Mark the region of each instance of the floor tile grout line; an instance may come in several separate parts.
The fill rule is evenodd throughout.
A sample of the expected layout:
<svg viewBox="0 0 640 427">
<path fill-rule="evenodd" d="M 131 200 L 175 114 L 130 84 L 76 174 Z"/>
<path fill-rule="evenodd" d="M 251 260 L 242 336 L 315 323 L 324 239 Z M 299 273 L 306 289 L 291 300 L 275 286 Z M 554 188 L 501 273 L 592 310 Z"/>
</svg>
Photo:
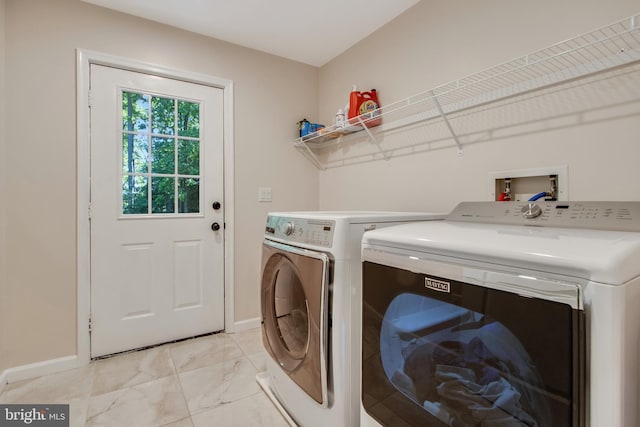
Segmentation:
<svg viewBox="0 0 640 427">
<path fill-rule="evenodd" d="M 165 375 L 161 375 L 157 377 L 154 377 L 139 383 L 122 386 L 118 388 L 105 392 L 93 395 L 93 383 L 92 385 L 92 389 L 90 393 L 90 397 L 94 397 L 106 394 L 117 391 L 123 390 L 127 390 L 140 385 L 147 384 L 151 382 L 169 377 L 173 375 L 177 375 L 170 352 L 167 348 L 173 369 L 173 372 Z M 141 350 L 140 349 L 138 353 L 149 351 L 161 350 L 166 344 L 163 345 L 147 349 Z M 100 360 L 91 361 L 97 363 L 103 360 L 110 360 L 108 359 L 98 359 Z M 95 365 L 94 367 L 94 381 L 95 379 Z M 136 353 L 126 353 L 127 355 Z M 116 359 L 118 356 L 115 356 Z"/>
<path fill-rule="evenodd" d="M 206 408 L 204 408 L 193 413 L 190 412 L 192 420 L 194 416 L 199 416 L 205 413 L 219 409 L 229 405 L 233 405 L 237 403 L 254 397 L 263 393 L 261 389 L 254 393 L 237 399 L 232 401 L 222 403 L 217 406 Z"/>
<path fill-rule="evenodd" d="M 232 339 L 233 339 L 236 344 L 240 349 L 244 355 L 248 358 L 250 362 L 259 373 L 260 371 L 259 369 L 251 359 L 251 356 L 255 355 L 262 354 L 262 352 L 250 353 L 245 349 L 235 337 L 235 335 L 241 334 L 243 332 L 238 333 L 230 334 Z M 254 329 L 258 329 L 260 328 L 256 328 L 247 330 L 248 331 L 253 331 Z M 260 341 L 261 340 L 261 336 L 259 336 Z M 261 329 L 260 332 L 261 334 Z M 242 331 L 245 332 L 247 331 Z"/>
<path fill-rule="evenodd" d="M 180 374 L 177 369 L 173 354 L 169 348 L 169 353 L 171 362 L 175 373 L 178 384 L 180 388 L 181 394 L 187 411 L 188 417 L 184 417 L 189 419 L 192 425 L 193 425 L 192 415 L 191 410 L 188 403 Z M 180 421 L 179 419 L 175 422 Z"/>
<path fill-rule="evenodd" d="M 89 410 L 90 405 L 92 396 L 93 385 L 95 380 L 95 363 L 91 360 L 89 364 L 90 368 L 90 384 L 88 388 L 87 395 L 85 398 L 85 405 L 83 413 L 84 415 L 84 419 L 82 425 L 86 426 L 88 420 Z"/>
<path fill-rule="evenodd" d="M 193 412 L 189 406 L 183 386 L 181 374 L 192 372 L 201 369 L 205 369 L 209 368 L 213 365 L 196 368 L 183 371 L 179 371 L 175 364 L 173 353 L 170 351 L 171 360 L 174 366 L 183 397 L 192 423 L 193 425 L 193 416 L 206 412 L 243 399 L 246 397 L 233 401 L 224 403 L 218 406 L 210 408 L 205 408 L 201 410 Z M 236 340 L 229 336 L 231 334 L 226 334 L 239 349 L 242 355 L 238 357 L 236 357 L 226 360 L 223 353 L 222 361 L 214 365 L 220 364 L 224 366 L 227 362 L 234 361 L 238 361 L 244 359 L 257 371 L 257 369 L 245 352 L 242 347 L 238 344 Z M 223 380 L 223 384 L 227 381 Z"/>
</svg>

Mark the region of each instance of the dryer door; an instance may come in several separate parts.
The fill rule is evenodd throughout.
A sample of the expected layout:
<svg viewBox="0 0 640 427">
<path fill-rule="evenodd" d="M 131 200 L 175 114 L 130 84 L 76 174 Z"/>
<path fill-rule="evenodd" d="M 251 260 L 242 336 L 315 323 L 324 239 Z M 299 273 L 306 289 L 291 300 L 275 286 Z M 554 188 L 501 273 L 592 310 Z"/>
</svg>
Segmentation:
<svg viewBox="0 0 640 427">
<path fill-rule="evenodd" d="M 307 250 L 269 241 L 263 243 L 261 296 L 263 343 L 268 353 L 296 384 L 318 403 L 326 405 L 327 399 L 327 350 L 328 322 L 328 300 L 329 258 L 326 254 Z"/>
<path fill-rule="evenodd" d="M 363 265 L 363 360 L 362 373 L 363 407 L 369 416 L 386 426 L 403 425 L 444 426 L 448 425 L 553 426 L 584 426 L 584 366 L 585 314 L 581 308 L 579 287 L 575 284 L 526 276 L 519 273 L 510 274 L 421 260 L 409 270 L 365 261 Z"/>
</svg>

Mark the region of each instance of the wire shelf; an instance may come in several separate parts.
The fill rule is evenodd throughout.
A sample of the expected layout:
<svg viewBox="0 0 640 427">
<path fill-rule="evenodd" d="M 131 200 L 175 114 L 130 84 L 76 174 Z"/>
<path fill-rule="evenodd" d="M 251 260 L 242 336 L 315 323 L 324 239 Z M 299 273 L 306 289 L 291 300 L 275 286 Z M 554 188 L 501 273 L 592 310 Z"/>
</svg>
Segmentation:
<svg viewBox="0 0 640 427">
<path fill-rule="evenodd" d="M 463 146 L 454 124 L 450 122 L 451 116 L 469 110 L 512 98 L 517 98 L 530 93 L 572 83 L 600 73 L 608 72 L 640 62 L 640 13 L 625 19 L 517 58 L 382 107 L 377 111 L 384 124 L 373 128 L 367 128 L 367 119 L 360 117 L 359 125 L 346 128 L 338 128 L 334 125 L 324 129 L 322 134 L 296 139 L 293 145 L 320 169 L 348 164 L 341 160 L 329 161 L 318 157 L 317 152 L 354 140 L 361 139 L 364 131 L 377 150 L 370 156 L 371 160 L 390 159 L 390 150 L 386 150 L 378 140 L 385 132 L 433 120 L 449 131 L 449 140 L 453 139 L 461 153 Z"/>
</svg>

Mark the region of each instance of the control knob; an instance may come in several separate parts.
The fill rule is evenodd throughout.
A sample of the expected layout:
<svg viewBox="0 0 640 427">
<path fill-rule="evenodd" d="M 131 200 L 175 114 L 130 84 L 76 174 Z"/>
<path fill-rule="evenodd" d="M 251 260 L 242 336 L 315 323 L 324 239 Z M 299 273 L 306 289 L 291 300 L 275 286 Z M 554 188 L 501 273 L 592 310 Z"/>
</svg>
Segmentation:
<svg viewBox="0 0 640 427">
<path fill-rule="evenodd" d="M 285 235 L 289 236 L 293 234 L 295 230 L 295 224 L 292 222 L 288 222 L 285 226 L 285 227 L 284 231 Z"/>
<path fill-rule="evenodd" d="M 525 219 L 532 219 L 537 217 L 541 215 L 542 214 L 542 210 L 538 204 L 534 203 L 527 203 L 521 210 L 522 214 Z"/>
</svg>

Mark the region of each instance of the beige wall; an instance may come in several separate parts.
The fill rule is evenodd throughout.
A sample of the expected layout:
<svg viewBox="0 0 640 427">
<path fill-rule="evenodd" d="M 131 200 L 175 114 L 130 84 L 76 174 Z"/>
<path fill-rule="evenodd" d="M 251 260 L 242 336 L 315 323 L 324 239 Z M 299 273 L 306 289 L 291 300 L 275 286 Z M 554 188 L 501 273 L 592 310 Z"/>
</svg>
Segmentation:
<svg viewBox="0 0 640 427">
<path fill-rule="evenodd" d="M 9 184 L 3 197 L 7 204 L 7 237 L 1 252 L 7 259 L 6 280 L 6 299 L 12 302 L 0 313 L 0 324 L 10 325 L 3 341 L 9 350 L 0 366 L 16 366 L 76 354 L 76 94 L 75 63 L 76 47 L 233 80 L 235 93 L 235 319 L 239 321 L 259 317 L 259 271 L 260 247 L 266 213 L 272 210 L 315 209 L 318 202 L 318 175 L 316 169 L 302 159 L 290 144 L 295 135 L 295 123 L 303 116 L 317 116 L 317 69 L 301 64 L 104 9 L 75 0 L 7 0 L 6 5 L 6 99 L 6 118 L 5 171 Z M 273 187 L 273 204 L 257 203 L 258 186 Z"/>
<path fill-rule="evenodd" d="M 544 120 L 534 124 L 533 129 L 520 129 L 519 136 L 484 136 L 479 143 L 465 146 L 460 157 L 456 148 L 432 149 L 425 153 L 325 171 L 320 173 L 320 206 L 323 210 L 336 208 L 422 210 L 448 211 L 461 200 L 486 200 L 488 196 L 488 172 L 568 165 L 569 197 L 574 200 L 640 200 L 640 171 L 634 159 L 640 158 L 640 109 L 637 102 L 622 111 L 613 110 L 571 117 L 571 122 L 556 126 Z M 423 1 L 325 66 L 320 69 L 320 120 L 331 122 L 336 110 L 345 104 L 352 84 L 356 84 L 362 89 L 377 88 L 382 106 L 512 59 L 640 12 L 637 0 L 615 0 L 607 2 L 592 0 L 544 0 L 533 2 L 506 0 L 452 0 L 448 1 Z M 566 101 L 560 93 L 552 101 L 562 105 Z M 507 108 L 500 112 L 504 117 L 514 112 Z M 344 153 L 358 148 L 351 145 Z"/>
<path fill-rule="evenodd" d="M 5 217 L 6 219 L 5 209 L 6 203 L 0 203 L 0 376 L 4 369 L 8 367 L 7 361 L 5 332 L 6 324 L 4 317 L 6 301 L 6 297 L 5 293 L 6 285 L 5 275 L 6 271 L 5 262 Z M 0 200 L 6 200 L 5 196 L 4 175 L 5 177 L 4 132 L 5 127 L 4 118 L 5 93 L 4 82 L 4 43 L 5 23 L 4 19 L 5 9 L 5 0 L 0 0 Z M 0 383 L 0 390 L 2 385 Z"/>
</svg>

